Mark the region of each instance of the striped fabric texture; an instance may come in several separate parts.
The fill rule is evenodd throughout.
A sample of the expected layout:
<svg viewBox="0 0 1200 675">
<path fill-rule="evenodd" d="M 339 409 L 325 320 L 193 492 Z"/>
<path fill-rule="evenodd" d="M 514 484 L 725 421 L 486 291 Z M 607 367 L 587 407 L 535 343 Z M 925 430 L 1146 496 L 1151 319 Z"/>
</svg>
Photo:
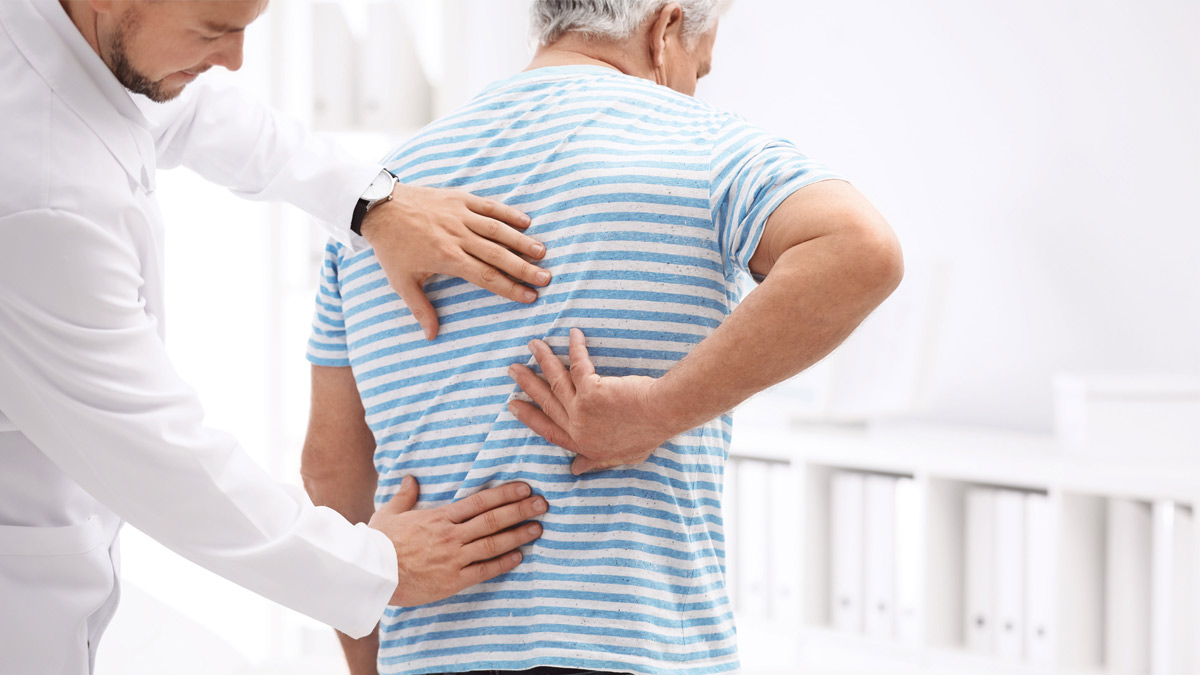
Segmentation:
<svg viewBox="0 0 1200 675">
<path fill-rule="evenodd" d="M 461 280 L 434 276 L 425 288 L 441 319 L 441 335 L 430 343 L 387 282 L 371 250 L 355 253 L 332 242 L 327 249 L 308 359 L 319 366 L 351 367 L 376 441 L 377 504 L 388 500 L 406 474 L 421 482 L 421 508 L 434 507 L 508 481 L 526 481 L 549 501 L 542 538 L 524 549 L 525 562 L 512 572 L 437 603 L 415 608 L 389 608 L 381 626 L 380 673 L 414 674 L 553 666 L 656 675 L 731 672 L 738 668 L 734 624 L 725 586 L 721 494 L 731 429 L 728 415 L 670 440 L 643 464 L 576 477 L 569 472 L 572 455 L 536 436 L 511 416 L 506 404 L 520 393 L 505 373 L 511 363 L 535 365 L 526 347 L 531 338 L 544 338 L 565 363 L 569 329 L 582 328 L 600 375 L 662 375 L 719 326 L 736 305 L 738 275 L 744 274 L 770 214 L 789 195 L 808 184 L 834 176 L 790 145 L 729 114 L 650 82 L 600 67 L 571 66 L 533 70 L 493 85 L 462 108 L 425 128 L 384 162 L 405 183 L 462 189 L 519 207 L 533 218 L 528 233 L 544 243 L 553 280 L 533 306 L 506 301 Z"/>
</svg>

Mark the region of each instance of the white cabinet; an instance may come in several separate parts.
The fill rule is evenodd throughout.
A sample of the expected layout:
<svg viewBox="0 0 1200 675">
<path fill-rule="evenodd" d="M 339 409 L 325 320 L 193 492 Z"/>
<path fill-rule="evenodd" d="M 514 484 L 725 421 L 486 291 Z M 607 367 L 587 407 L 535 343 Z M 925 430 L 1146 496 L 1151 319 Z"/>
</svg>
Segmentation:
<svg viewBox="0 0 1200 675">
<path fill-rule="evenodd" d="M 791 621 L 774 612 L 767 621 L 742 605 L 737 609 L 745 672 L 803 672 L 827 667 L 841 658 L 875 658 L 876 668 L 927 669 L 931 672 L 1174 674 L 1196 673 L 1198 599 L 1195 505 L 1200 501 L 1200 465 L 1086 459 L 1062 453 L 1050 436 L 940 427 L 848 428 L 802 428 L 776 431 L 736 430 L 732 459 L 739 475 L 754 474 L 753 463 L 790 464 L 796 493 L 790 508 L 770 501 L 768 511 L 796 508 L 801 531 L 786 533 L 799 543 L 799 606 Z M 785 532 L 730 533 L 742 558 L 779 559 L 755 546 L 775 547 Z M 801 645 L 787 664 L 763 642 Z M 872 623 L 870 613 L 886 600 L 886 610 Z M 976 636 L 976 614 L 989 619 Z"/>
</svg>

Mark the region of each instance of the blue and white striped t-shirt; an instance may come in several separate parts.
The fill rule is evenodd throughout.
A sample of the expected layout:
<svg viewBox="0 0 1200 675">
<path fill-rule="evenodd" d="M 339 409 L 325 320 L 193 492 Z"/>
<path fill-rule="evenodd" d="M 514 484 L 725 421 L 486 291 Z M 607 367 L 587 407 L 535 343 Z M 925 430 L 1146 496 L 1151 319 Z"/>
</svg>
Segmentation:
<svg viewBox="0 0 1200 675">
<path fill-rule="evenodd" d="M 732 614 L 725 590 L 721 495 L 731 427 L 728 415 L 672 439 L 643 464 L 576 477 L 568 470 L 573 456 L 536 436 L 511 416 L 506 405 L 519 391 L 505 373 L 511 363 L 534 365 L 526 344 L 543 337 L 565 361 L 569 329 L 582 328 L 599 374 L 661 376 L 728 317 L 736 301 L 737 276 L 745 271 L 770 214 L 786 197 L 807 184 L 833 176 L 787 142 L 768 135 L 741 119 L 658 85 L 601 67 L 558 67 L 533 70 L 493 85 L 465 106 L 424 129 L 385 161 L 403 183 L 464 189 L 521 208 L 533 218 L 528 234 L 544 243 L 553 280 L 533 306 L 507 301 L 459 279 L 435 277 L 425 286 L 441 320 L 440 336 L 428 343 L 407 308 L 389 288 L 374 255 L 331 244 L 327 249 L 309 358 L 317 366 L 351 366 L 377 446 L 378 504 L 388 499 L 408 473 L 420 479 L 422 507 L 434 507 L 508 481 L 526 481 L 549 501 L 542 538 L 524 549 L 525 561 L 514 571 L 440 602 L 409 609 L 389 608 L 381 626 L 380 672 L 414 674 L 553 666 L 660 675 L 732 672 L 738 663 Z"/>
</svg>

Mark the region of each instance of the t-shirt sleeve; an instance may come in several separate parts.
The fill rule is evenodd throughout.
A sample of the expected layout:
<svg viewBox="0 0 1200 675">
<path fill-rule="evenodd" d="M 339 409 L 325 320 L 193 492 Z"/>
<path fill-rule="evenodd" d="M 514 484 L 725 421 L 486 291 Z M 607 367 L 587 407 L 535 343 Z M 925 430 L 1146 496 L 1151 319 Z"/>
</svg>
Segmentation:
<svg viewBox="0 0 1200 675">
<path fill-rule="evenodd" d="M 307 357 L 313 365 L 333 367 L 346 367 L 350 365 L 342 303 L 339 274 L 340 256 L 342 248 L 336 241 L 330 240 L 326 247 L 319 278 L 318 289 L 316 294 L 312 333 L 308 344 Z"/>
<path fill-rule="evenodd" d="M 734 277 L 738 271 L 749 274 L 749 263 L 760 241 L 767 219 L 781 203 L 800 188 L 822 180 L 841 178 L 823 165 L 806 157 L 789 141 L 769 134 L 740 118 L 731 115 L 719 130 L 714 141 L 711 159 L 710 194 L 713 221 L 716 226 L 727 277 Z"/>
</svg>

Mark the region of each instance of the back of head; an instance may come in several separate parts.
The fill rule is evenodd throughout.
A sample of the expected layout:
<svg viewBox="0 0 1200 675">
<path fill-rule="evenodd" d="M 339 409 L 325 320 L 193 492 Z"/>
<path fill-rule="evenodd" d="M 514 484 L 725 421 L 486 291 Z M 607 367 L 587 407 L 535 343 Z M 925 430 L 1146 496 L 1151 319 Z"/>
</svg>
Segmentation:
<svg viewBox="0 0 1200 675">
<path fill-rule="evenodd" d="M 679 4 L 684 14 L 684 35 L 693 41 L 714 26 L 721 12 L 730 0 L 533 0 L 531 10 L 531 30 L 539 45 L 549 45 L 568 33 L 576 33 L 600 40 L 619 41 L 630 37 L 647 18 L 669 4 Z"/>
</svg>

